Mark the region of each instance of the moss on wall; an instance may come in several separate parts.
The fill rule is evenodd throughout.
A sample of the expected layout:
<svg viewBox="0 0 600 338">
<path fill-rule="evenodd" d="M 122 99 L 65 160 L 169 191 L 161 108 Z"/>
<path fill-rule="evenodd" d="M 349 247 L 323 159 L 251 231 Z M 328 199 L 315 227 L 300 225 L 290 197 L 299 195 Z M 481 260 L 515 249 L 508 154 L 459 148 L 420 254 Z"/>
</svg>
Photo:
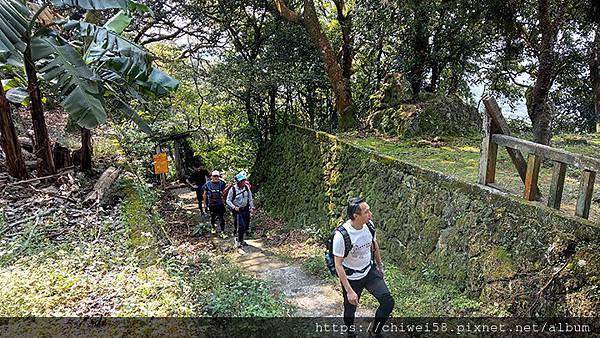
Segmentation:
<svg viewBox="0 0 600 338">
<path fill-rule="evenodd" d="M 292 226 L 309 229 L 324 239 L 330 231 L 344 220 L 347 198 L 359 195 L 366 197 L 374 214 L 382 250 L 403 269 L 433 270 L 462 289 L 480 297 L 481 301 L 505 304 L 507 310 L 517 315 L 556 314 L 598 315 L 598 293 L 600 289 L 597 265 L 600 257 L 597 249 L 600 230 L 598 225 L 519 198 L 503 195 L 481 186 L 460 181 L 438 172 L 423 169 L 373 151 L 356 147 L 327 134 L 297 127 L 290 127 L 278 135 L 256 162 L 253 173 L 263 205 L 275 216 L 284 219 Z"/>
</svg>

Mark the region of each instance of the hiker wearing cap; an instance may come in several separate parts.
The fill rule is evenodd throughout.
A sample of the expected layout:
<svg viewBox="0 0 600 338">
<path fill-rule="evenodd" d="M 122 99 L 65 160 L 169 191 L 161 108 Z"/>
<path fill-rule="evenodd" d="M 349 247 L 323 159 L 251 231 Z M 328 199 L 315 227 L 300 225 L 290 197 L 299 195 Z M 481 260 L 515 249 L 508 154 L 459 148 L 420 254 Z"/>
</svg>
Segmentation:
<svg viewBox="0 0 600 338">
<path fill-rule="evenodd" d="M 356 309 L 362 292 L 365 288 L 378 300 L 379 306 L 375 314 L 375 321 L 369 332 L 369 336 L 380 336 L 383 325 L 393 310 L 394 300 L 384 280 L 384 270 L 380 252 L 375 233 L 375 228 L 371 220 L 372 215 L 369 206 L 363 197 L 349 199 L 347 212 L 348 220 L 336 230 L 333 236 L 332 251 L 334 256 L 335 270 L 341 281 L 344 306 L 344 322 L 347 327 L 353 327 Z M 349 332 L 349 336 L 355 336 L 353 332 Z"/>
<path fill-rule="evenodd" d="M 223 198 L 223 191 L 225 187 L 225 183 L 220 178 L 220 172 L 215 170 L 211 174 L 210 180 L 202 187 L 204 204 L 208 206 L 211 218 L 211 225 L 216 229 L 216 220 L 218 217 L 221 230 L 223 233 L 225 230 L 225 219 L 224 221 L 225 208 Z"/>
<path fill-rule="evenodd" d="M 239 247 L 246 244 L 244 241 L 244 236 L 249 227 L 250 221 L 250 211 L 254 209 L 252 193 L 249 187 L 244 183 L 247 179 L 245 172 L 240 172 L 235 177 L 235 184 L 229 189 L 226 200 L 227 205 L 232 209 L 237 225 L 237 237 L 234 238 L 234 246 Z"/>
</svg>

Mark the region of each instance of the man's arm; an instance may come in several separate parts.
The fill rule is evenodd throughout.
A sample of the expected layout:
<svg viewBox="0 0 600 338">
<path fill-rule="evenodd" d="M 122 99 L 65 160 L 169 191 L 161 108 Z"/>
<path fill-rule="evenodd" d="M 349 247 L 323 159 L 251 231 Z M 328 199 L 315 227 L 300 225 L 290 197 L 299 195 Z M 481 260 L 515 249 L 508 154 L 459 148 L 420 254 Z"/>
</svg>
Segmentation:
<svg viewBox="0 0 600 338">
<path fill-rule="evenodd" d="M 253 198 L 252 192 L 251 191 L 249 187 L 248 186 L 249 198 L 248 196 L 249 200 L 249 205 L 250 209 L 254 209 Z"/>
<path fill-rule="evenodd" d="M 193 185 L 189 178 L 186 178 L 186 181 L 189 186 L 194 189 L 198 189 L 197 188 L 194 184 Z"/>
<path fill-rule="evenodd" d="M 226 200 L 227 205 L 231 208 L 237 211 L 238 209 L 233 203 L 233 194 L 232 190 L 235 189 L 235 186 L 231 186 L 231 187 L 228 192 Z"/>
<path fill-rule="evenodd" d="M 342 264 L 344 257 L 334 256 L 335 267 L 336 271 L 345 290 L 346 290 L 348 302 L 354 305 L 358 305 L 358 297 L 354 290 L 351 287 Z"/>
<path fill-rule="evenodd" d="M 203 198 L 204 206 L 205 206 L 209 205 L 207 203 L 207 199 L 208 193 L 207 195 L 207 190 L 204 190 L 203 194 Z"/>
<path fill-rule="evenodd" d="M 383 275 L 384 271 L 384 266 L 382 262 L 380 250 L 376 237 L 375 237 L 373 241 L 373 255 L 378 269 Z"/>
</svg>

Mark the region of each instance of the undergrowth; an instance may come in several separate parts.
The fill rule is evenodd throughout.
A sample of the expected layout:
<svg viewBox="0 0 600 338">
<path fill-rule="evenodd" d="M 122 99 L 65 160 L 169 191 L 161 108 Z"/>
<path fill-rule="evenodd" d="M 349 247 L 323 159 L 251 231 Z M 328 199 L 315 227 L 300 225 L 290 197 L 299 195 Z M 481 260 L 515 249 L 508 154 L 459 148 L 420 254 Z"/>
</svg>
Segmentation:
<svg viewBox="0 0 600 338">
<path fill-rule="evenodd" d="M 247 316 L 287 316 L 291 311 L 281 296 L 271 296 L 268 285 L 243 274 L 227 260 L 205 252 L 193 257 L 179 255 L 169 236 L 157 205 L 164 202 L 165 196 L 143 182 L 128 176 L 117 181 L 113 197 L 122 199 L 113 212 L 104 214 L 101 227 L 88 227 L 83 225 L 66 240 L 56 242 L 37 233 L 33 226 L 20 237 L 1 240 L 0 257 L 0 317 L 38 316 L 88 316 L 167 317 L 210 316 L 224 317 Z"/>
</svg>

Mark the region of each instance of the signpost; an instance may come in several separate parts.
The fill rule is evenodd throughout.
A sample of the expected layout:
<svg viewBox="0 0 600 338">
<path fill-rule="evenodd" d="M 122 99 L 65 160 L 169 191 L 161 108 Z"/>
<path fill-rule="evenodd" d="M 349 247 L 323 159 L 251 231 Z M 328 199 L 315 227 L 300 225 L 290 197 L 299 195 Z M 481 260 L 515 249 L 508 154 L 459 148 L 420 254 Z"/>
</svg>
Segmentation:
<svg viewBox="0 0 600 338">
<path fill-rule="evenodd" d="M 167 153 L 163 152 L 160 146 L 156 146 L 156 154 L 153 155 L 154 165 L 154 170 L 155 174 L 160 176 L 160 181 L 163 188 L 166 184 L 166 175 L 165 175 L 168 171 L 168 164 Z"/>
<path fill-rule="evenodd" d="M 164 174 L 168 172 L 168 165 L 167 154 L 165 153 L 160 153 L 153 155 L 154 161 L 154 168 L 155 174 Z"/>
</svg>

